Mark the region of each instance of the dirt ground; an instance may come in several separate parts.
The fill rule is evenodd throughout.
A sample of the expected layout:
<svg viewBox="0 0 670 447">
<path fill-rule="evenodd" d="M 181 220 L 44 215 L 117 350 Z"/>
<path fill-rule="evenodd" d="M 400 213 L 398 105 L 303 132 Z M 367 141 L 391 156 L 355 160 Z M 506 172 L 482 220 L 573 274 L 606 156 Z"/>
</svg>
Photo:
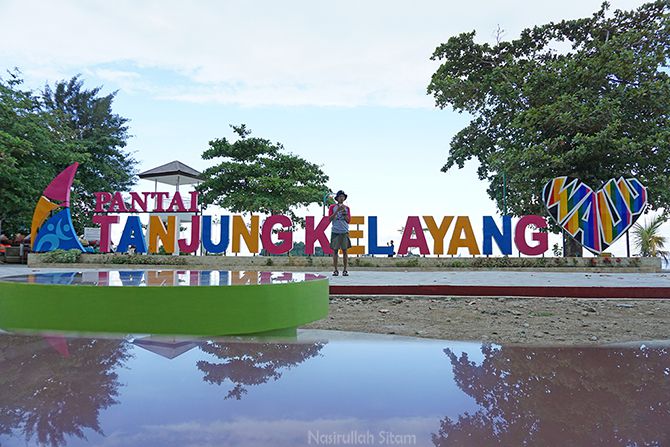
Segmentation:
<svg viewBox="0 0 670 447">
<path fill-rule="evenodd" d="M 353 331 L 455 340 L 472 340 L 493 342 L 502 344 L 587 345 L 646 340 L 670 339 L 670 300 L 651 299 L 647 300 L 612 299 L 534 298 L 488 297 L 437 297 L 340 296 L 331 298 L 329 317 L 311 324 L 305 328 Z"/>
</svg>

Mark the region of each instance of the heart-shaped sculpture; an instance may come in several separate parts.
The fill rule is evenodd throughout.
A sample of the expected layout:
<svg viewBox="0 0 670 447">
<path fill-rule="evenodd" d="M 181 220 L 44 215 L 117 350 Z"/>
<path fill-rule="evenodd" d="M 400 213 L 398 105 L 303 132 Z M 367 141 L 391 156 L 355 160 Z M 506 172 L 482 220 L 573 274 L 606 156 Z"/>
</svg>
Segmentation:
<svg viewBox="0 0 670 447">
<path fill-rule="evenodd" d="M 596 254 L 602 253 L 629 229 L 641 215 L 647 205 L 647 190 L 636 178 L 609 179 L 598 191 L 594 191 L 579 179 L 564 176 L 555 178 L 546 184 L 543 191 L 543 199 L 549 213 L 556 222 L 584 247 Z"/>
</svg>

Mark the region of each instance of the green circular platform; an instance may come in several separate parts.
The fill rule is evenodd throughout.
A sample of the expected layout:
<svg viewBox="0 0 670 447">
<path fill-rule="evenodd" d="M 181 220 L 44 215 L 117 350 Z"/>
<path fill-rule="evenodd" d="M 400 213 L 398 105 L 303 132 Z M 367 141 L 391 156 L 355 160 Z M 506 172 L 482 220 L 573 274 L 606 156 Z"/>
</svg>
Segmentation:
<svg viewBox="0 0 670 447">
<path fill-rule="evenodd" d="M 0 278 L 0 329 L 11 330 L 169 334 L 208 335 L 240 335 L 272 332 L 289 333 L 299 326 L 326 317 L 328 313 L 328 280 L 322 276 L 305 273 L 183 271 L 182 271 L 145 270 L 139 271 L 40 273 Z"/>
</svg>

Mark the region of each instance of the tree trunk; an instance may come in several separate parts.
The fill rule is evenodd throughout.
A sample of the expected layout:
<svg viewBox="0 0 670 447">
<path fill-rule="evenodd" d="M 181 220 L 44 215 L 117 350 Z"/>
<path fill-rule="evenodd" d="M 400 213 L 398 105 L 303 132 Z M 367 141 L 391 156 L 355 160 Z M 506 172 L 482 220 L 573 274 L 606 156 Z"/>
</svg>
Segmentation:
<svg viewBox="0 0 670 447">
<path fill-rule="evenodd" d="M 563 249 L 564 257 L 582 257 L 583 249 L 582 245 L 574 239 L 568 234 L 564 230 L 563 235 Z"/>
</svg>

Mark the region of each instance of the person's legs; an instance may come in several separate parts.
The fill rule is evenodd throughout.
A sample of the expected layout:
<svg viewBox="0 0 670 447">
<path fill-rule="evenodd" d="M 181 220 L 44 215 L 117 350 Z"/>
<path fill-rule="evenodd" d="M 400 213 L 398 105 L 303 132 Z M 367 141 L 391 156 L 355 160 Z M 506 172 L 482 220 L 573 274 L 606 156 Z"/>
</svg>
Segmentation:
<svg viewBox="0 0 670 447">
<path fill-rule="evenodd" d="M 346 274 L 348 274 L 348 254 L 346 249 L 344 249 L 343 252 L 343 267 L 344 265 L 343 272 Z"/>
<path fill-rule="evenodd" d="M 333 274 L 334 276 L 338 274 L 338 254 L 337 237 L 335 233 L 331 233 L 330 243 L 330 247 L 333 252 L 332 254 L 333 260 L 333 267 L 334 269 Z"/>
</svg>

